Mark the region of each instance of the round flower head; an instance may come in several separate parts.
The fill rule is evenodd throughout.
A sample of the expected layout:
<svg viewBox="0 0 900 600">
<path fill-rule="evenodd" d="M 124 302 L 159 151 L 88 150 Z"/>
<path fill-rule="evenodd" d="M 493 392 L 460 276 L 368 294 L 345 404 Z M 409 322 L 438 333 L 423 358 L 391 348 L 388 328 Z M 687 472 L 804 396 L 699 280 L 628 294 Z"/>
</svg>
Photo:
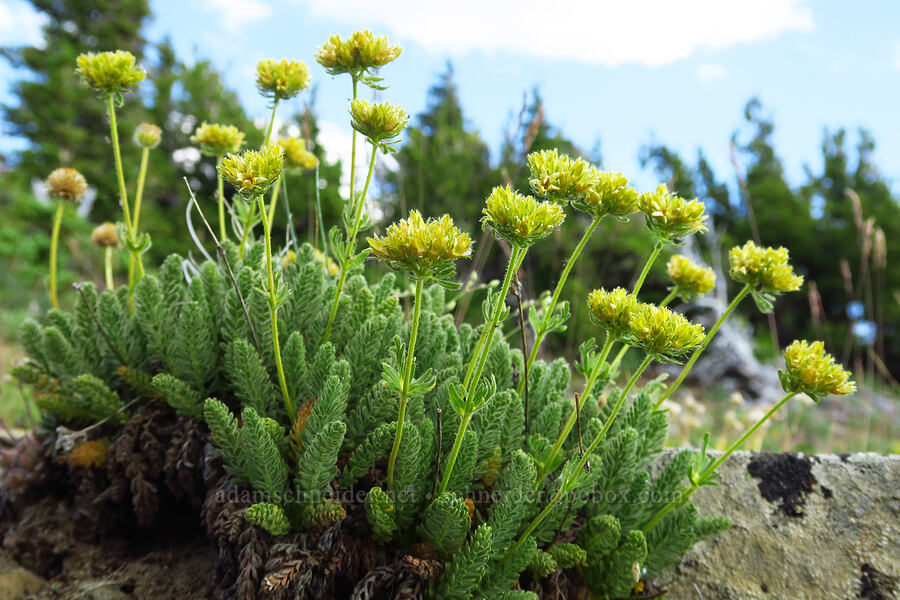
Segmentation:
<svg viewBox="0 0 900 600">
<path fill-rule="evenodd" d="M 588 302 L 591 313 L 592 319 L 610 335 L 616 338 L 620 337 L 629 330 L 631 315 L 638 303 L 637 298 L 622 287 L 618 287 L 609 292 L 602 288 L 593 290 L 590 294 Z"/>
<path fill-rule="evenodd" d="M 498 238 L 503 239 L 515 246 L 529 246 L 550 234 L 560 226 L 566 217 L 561 205 L 548 201 L 537 201 L 531 196 L 525 196 L 514 191 L 508 185 L 504 187 L 495 187 L 486 201 L 486 206 L 483 210 L 482 227 L 490 226 Z"/>
<path fill-rule="evenodd" d="M 59 168 L 50 173 L 46 181 L 48 188 L 48 192 L 51 197 L 70 202 L 75 204 L 79 203 L 88 189 L 88 185 L 83 175 L 77 170 L 70 168 Z"/>
<path fill-rule="evenodd" d="M 379 68 L 396 59 L 403 49 L 399 46 L 389 44 L 386 36 L 375 37 L 370 30 L 356 31 L 347 39 L 343 40 L 337 35 L 333 35 L 317 51 L 315 55 L 316 61 L 325 68 L 329 74 L 336 75 L 347 73 L 355 77 Z"/>
<path fill-rule="evenodd" d="M 158 126 L 145 122 L 143 122 L 136 128 L 134 136 L 135 143 L 142 147 L 151 149 L 156 147 L 161 142 L 161 130 Z"/>
<path fill-rule="evenodd" d="M 667 308 L 640 302 L 632 312 L 630 322 L 629 341 L 643 348 L 647 353 L 664 362 L 674 361 L 698 347 L 705 340 L 705 331 L 703 326 L 691 323 L 682 315 Z"/>
<path fill-rule="evenodd" d="M 237 127 L 229 125 L 211 124 L 204 121 L 195 131 L 191 141 L 200 145 L 202 153 L 211 156 L 222 156 L 228 153 L 237 152 L 244 143 L 244 135 Z"/>
<path fill-rule="evenodd" d="M 729 251 L 730 271 L 731 278 L 738 282 L 750 284 L 766 291 L 776 293 L 796 291 L 802 286 L 804 280 L 802 276 L 795 275 L 791 266 L 788 262 L 789 256 L 788 250 L 782 247 L 776 249 L 769 247 L 757 247 L 753 241 L 749 241 L 742 247 L 734 247 Z"/>
<path fill-rule="evenodd" d="M 410 272 L 414 277 L 422 279 L 433 279 L 442 284 L 452 286 L 458 285 L 455 281 L 451 281 L 455 274 L 453 263 L 456 259 L 470 256 L 472 241 L 468 234 L 461 232 L 455 225 L 449 215 L 425 221 L 417 210 L 411 210 L 409 217 L 389 226 L 384 235 L 367 238 L 369 245 L 368 252 L 374 257 L 385 261 L 392 269 Z"/>
<path fill-rule="evenodd" d="M 306 150 L 306 145 L 304 140 L 296 137 L 282 138 L 277 143 L 283 148 L 286 166 L 308 169 L 314 168 L 318 164 L 318 160 L 315 155 Z"/>
<path fill-rule="evenodd" d="M 638 207 L 639 194 L 634 188 L 629 186 L 627 178 L 622 173 L 598 171 L 598 179 L 592 188 L 588 190 L 584 200 L 572 202 L 574 207 L 589 213 L 596 217 L 608 215 L 623 219 L 629 214 L 636 211 Z"/>
<path fill-rule="evenodd" d="M 106 248 L 108 247 L 117 248 L 119 245 L 115 223 L 106 222 L 94 228 L 91 235 L 91 242 L 95 245 L 101 248 Z"/>
<path fill-rule="evenodd" d="M 688 201 L 670 192 L 666 186 L 662 184 L 653 192 L 641 194 L 638 200 L 638 207 L 645 215 L 647 225 L 657 240 L 667 244 L 677 245 L 679 239 L 698 232 L 704 232 L 708 230 L 705 224 L 704 204 L 696 199 Z"/>
<path fill-rule="evenodd" d="M 248 199 L 254 199 L 265 194 L 281 175 L 283 168 L 283 148 L 276 144 L 271 144 L 259 151 L 251 150 L 246 151 L 241 154 L 228 154 L 217 168 L 224 178 L 233 185 L 241 196 Z"/>
<path fill-rule="evenodd" d="M 562 203 L 572 200 L 579 200 L 584 198 L 599 180 L 599 171 L 582 158 L 574 159 L 566 155 L 560 155 L 556 149 L 530 153 L 527 158 L 530 173 L 529 184 L 536 195 L 549 200 Z"/>
<path fill-rule="evenodd" d="M 715 273 L 711 268 L 696 264 L 686 257 L 681 255 L 673 255 L 667 263 L 667 269 L 674 285 L 673 289 L 682 300 L 687 301 L 710 292 L 715 287 Z"/>
<path fill-rule="evenodd" d="M 378 146 L 385 152 L 393 151 L 391 145 L 398 142 L 401 132 L 406 128 L 408 121 L 408 116 L 405 110 L 400 107 L 387 103 L 377 103 L 371 104 L 362 100 L 353 100 L 350 109 L 352 127 L 367 138 L 374 145 Z"/>
<path fill-rule="evenodd" d="M 118 50 L 114 52 L 87 53 L 79 55 L 76 61 L 76 71 L 88 85 L 96 90 L 103 96 L 112 96 L 120 102 L 122 95 L 137 86 L 146 76 L 145 72 L 137 65 L 135 56 L 127 51 Z"/>
<path fill-rule="evenodd" d="M 311 78 L 305 64 L 301 61 L 282 59 L 281 61 L 269 60 L 262 60 L 257 63 L 257 76 L 256 85 L 261 94 L 265 97 L 281 100 L 292 98 L 311 85 Z"/>
<path fill-rule="evenodd" d="M 784 350 L 785 370 L 778 373 L 785 393 L 805 393 L 817 402 L 818 397 L 828 395 L 844 395 L 854 393 L 857 389 L 855 383 L 849 380 L 851 374 L 843 369 L 841 365 L 836 363 L 833 357 L 824 351 L 824 344 L 818 341 L 811 344 L 804 340 L 797 340 Z"/>
</svg>

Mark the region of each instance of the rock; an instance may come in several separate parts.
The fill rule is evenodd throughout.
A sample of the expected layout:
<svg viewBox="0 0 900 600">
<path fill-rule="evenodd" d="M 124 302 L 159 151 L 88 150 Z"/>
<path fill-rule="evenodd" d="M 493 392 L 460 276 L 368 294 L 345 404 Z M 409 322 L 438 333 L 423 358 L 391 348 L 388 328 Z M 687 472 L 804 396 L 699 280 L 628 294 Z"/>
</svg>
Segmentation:
<svg viewBox="0 0 900 600">
<path fill-rule="evenodd" d="M 900 455 L 884 456 L 871 453 L 850 455 L 816 455 L 736 452 L 721 469 L 721 486 L 703 488 L 692 496 L 701 515 L 723 514 L 733 520 L 733 528 L 695 546 L 677 568 L 656 578 L 655 583 L 670 591 L 665 597 L 674 600 L 846 600 L 854 598 L 873 600 L 900 600 Z M 659 464 L 668 462 L 668 453 Z"/>
<path fill-rule="evenodd" d="M 3 558 L 0 561 L 0 600 L 23 600 L 43 589 L 48 584 L 43 578 L 7 559 Z"/>
</svg>

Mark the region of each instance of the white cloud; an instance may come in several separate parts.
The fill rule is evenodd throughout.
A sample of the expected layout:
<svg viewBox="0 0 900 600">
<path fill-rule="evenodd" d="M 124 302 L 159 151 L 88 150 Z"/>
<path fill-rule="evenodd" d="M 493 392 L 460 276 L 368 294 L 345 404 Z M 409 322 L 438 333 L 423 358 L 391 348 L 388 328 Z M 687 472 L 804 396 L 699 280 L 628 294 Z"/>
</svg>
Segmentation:
<svg viewBox="0 0 900 600">
<path fill-rule="evenodd" d="M 542 0 L 457 0 L 453 2 L 421 0 L 399 0 L 391 2 L 373 2 L 369 0 L 306 0 L 315 16 L 386 30 L 403 41 L 416 42 L 434 51 L 461 54 L 472 51 L 505 51 L 539 58 L 572 60 L 608 66 L 636 63 L 652 67 L 668 64 L 688 57 L 702 50 L 718 50 L 738 44 L 756 42 L 789 31 L 810 32 L 815 26 L 808 0 L 562 0 L 552 3 Z"/>
<path fill-rule="evenodd" d="M 267 18 L 272 12 L 272 7 L 267 3 L 261 0 L 204 0 L 204 5 L 207 11 L 218 13 L 225 29 L 232 33 L 238 32 L 241 27 Z"/>
<path fill-rule="evenodd" d="M 697 68 L 696 73 L 698 80 L 702 83 L 707 83 L 715 80 L 724 78 L 728 75 L 728 71 L 726 67 L 717 63 L 702 63 Z"/>
<path fill-rule="evenodd" d="M 27 3 L 17 0 L 0 0 L 0 46 L 16 46 L 20 45 L 35 46 L 43 46 L 43 38 L 41 29 L 47 20 L 46 15 L 36 11 Z"/>
</svg>

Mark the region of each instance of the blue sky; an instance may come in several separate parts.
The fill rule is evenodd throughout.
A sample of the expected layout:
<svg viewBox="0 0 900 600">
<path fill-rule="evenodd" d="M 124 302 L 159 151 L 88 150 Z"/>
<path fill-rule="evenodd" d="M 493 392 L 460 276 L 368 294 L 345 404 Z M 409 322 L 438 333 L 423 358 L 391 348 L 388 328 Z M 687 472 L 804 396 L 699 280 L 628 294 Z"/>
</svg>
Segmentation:
<svg viewBox="0 0 900 600">
<path fill-rule="evenodd" d="M 624 171 L 642 189 L 656 184 L 652 172 L 639 168 L 639 147 L 654 140 L 669 145 L 692 161 L 701 147 L 722 179 L 733 179 L 728 147 L 730 135 L 741 126 L 743 105 L 752 96 L 759 96 L 776 123 L 775 144 L 793 184 L 803 182 L 805 165 L 818 170 L 823 129 L 849 128 L 853 145 L 857 126 L 871 129 L 878 144 L 874 159 L 900 193 L 900 2 L 886 0 L 851 3 L 839 0 L 671 0 L 516 2 L 398 0 L 394 2 L 315 0 L 151 0 L 154 17 L 147 34 L 152 41 L 169 35 L 184 59 L 212 58 L 252 115 L 263 117 L 267 107 L 253 87 L 255 61 L 264 58 L 298 58 L 308 63 L 319 88 L 317 107 L 326 125 L 326 146 L 339 153 L 350 134 L 346 119 L 349 80 L 329 77 L 312 59 L 315 49 L 332 33 L 346 34 L 357 28 L 369 28 L 404 46 L 402 57 L 382 70 L 391 86 L 382 96 L 416 114 L 426 106 L 426 92 L 451 59 L 466 116 L 496 151 L 506 126 L 521 104 L 523 93 L 538 85 L 545 101 L 547 118 L 586 151 L 600 142 L 604 168 Z M 21 0 L 0 0 L 0 46 L 38 40 L 40 21 Z M 0 82 L 17 76 L 4 63 L 0 69 Z M 7 138 L 0 148 L 15 145 Z"/>
</svg>

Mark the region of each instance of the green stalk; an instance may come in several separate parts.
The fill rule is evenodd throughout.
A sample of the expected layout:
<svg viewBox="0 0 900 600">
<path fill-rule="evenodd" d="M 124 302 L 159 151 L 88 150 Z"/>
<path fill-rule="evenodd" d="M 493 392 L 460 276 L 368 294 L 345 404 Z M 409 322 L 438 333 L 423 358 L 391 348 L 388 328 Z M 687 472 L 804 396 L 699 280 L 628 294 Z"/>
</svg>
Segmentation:
<svg viewBox="0 0 900 600">
<path fill-rule="evenodd" d="M 701 354 L 709 344 L 721 326 L 740 303 L 752 290 L 751 284 L 746 284 L 734 298 L 724 312 L 709 331 L 700 346 L 696 349 L 676 380 L 662 396 L 654 407 L 654 411 L 678 388 L 687 376 Z"/>
<path fill-rule="evenodd" d="M 276 96 L 273 102 L 272 111 L 267 129 L 264 143 L 263 148 L 268 147 L 273 128 L 275 116 L 279 100 L 280 99 Z"/>
<path fill-rule="evenodd" d="M 105 255 L 104 266 L 106 289 L 114 290 L 114 284 L 112 264 L 112 252 L 113 248 L 111 246 L 107 246 L 104 250 Z"/>
<path fill-rule="evenodd" d="M 275 360 L 277 373 L 285 407 L 287 411 L 289 422 L 293 424 L 297 411 L 288 391 L 281 355 L 278 330 L 277 309 L 277 300 L 274 274 L 272 264 L 272 256 L 271 237 L 267 220 L 263 218 L 267 275 L 267 280 L 269 291 L 269 302 Z M 263 197 L 259 195 L 258 202 L 260 214 L 265 216 L 266 212 Z"/>
<path fill-rule="evenodd" d="M 139 231 L 139 225 L 142 201 L 143 194 L 145 183 L 148 164 L 149 152 L 149 147 L 143 147 L 142 152 L 139 174 L 135 198 L 134 215 L 134 223 L 133 228 L 135 232 Z"/>
<path fill-rule="evenodd" d="M 271 231 L 278 199 L 278 196 L 284 177 L 283 173 L 276 181 L 273 187 L 272 199 L 269 208 L 267 218 L 269 228 Z"/>
<path fill-rule="evenodd" d="M 586 229 L 581 239 L 567 261 L 552 295 L 550 303 L 540 325 L 540 330 L 536 332 L 535 339 L 527 360 L 525 367 L 526 372 L 530 370 L 535 361 L 543 341 L 547 334 L 546 326 L 554 311 L 571 270 L 590 238 L 602 219 L 602 217 L 594 217 L 590 224 Z M 521 396 L 524 386 L 524 379 L 518 383 L 517 392 Z"/>
<path fill-rule="evenodd" d="M 503 284 L 494 305 L 489 320 L 484 326 L 479 342 L 476 346 L 476 352 L 472 358 L 464 381 L 466 406 L 458 429 L 436 497 L 441 495 L 447 488 L 467 427 L 475 409 L 471 400 L 484 368 L 491 345 L 509 289 L 514 274 L 518 269 L 527 251 L 526 247 L 514 246 L 509 261 Z"/>
<path fill-rule="evenodd" d="M 659 306 L 664 307 L 668 305 L 677 295 L 678 289 L 674 287 L 670 292 L 664 299 L 663 301 L 659 303 Z"/>
<path fill-rule="evenodd" d="M 414 359 L 414 353 L 418 330 L 421 307 L 421 302 L 423 283 L 422 279 L 416 279 L 416 286 L 413 319 L 406 359 L 403 384 L 400 399 L 397 428 L 387 468 L 387 490 L 389 494 L 393 491 L 395 462 L 398 454 L 403 432 L 410 381 L 413 374 L 412 371 Z"/>
<path fill-rule="evenodd" d="M 323 217 L 319 183 L 319 165 L 317 161 L 315 169 L 315 189 L 316 207 L 317 229 L 320 233 L 322 245 L 322 251 L 325 259 L 324 261 L 326 265 L 330 254 L 327 243 L 327 239 L 324 230 L 324 222 Z"/>
<path fill-rule="evenodd" d="M 255 215 L 256 206 L 252 201 L 249 207 L 248 214 L 245 220 L 239 252 L 239 258 L 243 258 L 251 224 Z M 266 134 L 263 148 L 268 147 L 272 132 L 279 99 L 276 97 L 273 102 L 272 110 L 269 123 L 266 130 Z M 261 212 L 261 221 L 266 221 L 266 212 Z M 259 205 L 265 206 L 264 202 Z"/>
<path fill-rule="evenodd" d="M 49 277 L 49 293 L 52 308 L 58 308 L 57 281 L 57 269 L 58 247 L 62 217 L 64 210 L 64 200 L 60 199 L 55 214 L 52 228 L 50 252 Z"/>
<path fill-rule="evenodd" d="M 346 266 L 347 261 L 351 258 L 355 250 L 355 243 L 360 225 L 363 207 L 368 189 L 373 175 L 377 154 L 377 147 L 373 146 L 372 153 L 368 173 L 359 203 L 358 203 L 351 228 L 348 234 L 345 253 L 340 262 L 341 270 L 338 283 L 333 300 L 329 317 L 322 339 L 323 342 L 329 339 L 338 308 L 341 295 L 348 274 Z"/>
<path fill-rule="evenodd" d="M 658 241 L 655 245 L 653 250 L 648 258 L 636 283 L 632 292 L 636 296 L 638 295 L 648 274 L 650 269 L 659 255 L 663 247 L 663 243 Z"/>
<path fill-rule="evenodd" d="M 702 486 L 704 482 L 709 480 L 710 476 L 725 462 L 730 455 L 741 447 L 751 435 L 757 431 L 776 412 L 797 393 L 795 392 L 788 393 L 759 420 L 751 427 L 716 460 L 707 467 L 697 478 L 697 482 L 685 489 L 674 499 L 660 509 L 644 527 L 642 531 L 646 534 L 669 512 L 683 503 L 698 489 Z"/>
<path fill-rule="evenodd" d="M 217 169 L 218 208 L 220 236 L 220 240 L 223 241 L 227 239 L 227 234 L 224 197 L 224 179 L 218 168 Z M 221 164 L 223 156 L 219 155 L 217 158 L 217 167 Z"/>
</svg>

